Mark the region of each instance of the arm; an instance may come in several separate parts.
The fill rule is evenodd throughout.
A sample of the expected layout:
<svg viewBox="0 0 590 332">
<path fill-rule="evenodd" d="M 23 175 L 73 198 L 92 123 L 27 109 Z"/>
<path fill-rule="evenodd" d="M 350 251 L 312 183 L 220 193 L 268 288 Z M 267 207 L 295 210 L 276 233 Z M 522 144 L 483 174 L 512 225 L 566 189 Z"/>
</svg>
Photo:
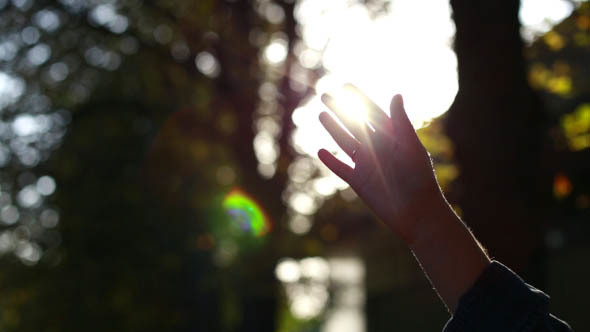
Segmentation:
<svg viewBox="0 0 590 332">
<path fill-rule="evenodd" d="M 354 136 L 350 136 L 326 111 L 320 115 L 320 121 L 342 149 L 353 158 L 356 167 L 352 168 L 337 159 L 326 150 L 320 150 L 318 154 L 320 159 L 334 172 L 348 183 L 385 224 L 403 239 L 413 252 L 427 276 L 448 308 L 453 311 L 461 295 L 471 286 L 482 271 L 489 265 L 490 261 L 471 233 L 446 202 L 435 178 L 429 156 L 419 140 L 405 112 L 401 96 L 397 95 L 393 98 L 389 117 L 372 104 L 368 118 L 375 131 L 364 124 L 352 121 L 342 114 L 331 97 L 324 94 L 322 98 Z"/>
<path fill-rule="evenodd" d="M 427 218 L 432 224 L 428 223 L 428 227 L 417 233 L 415 238 L 408 245 L 439 295 L 450 311 L 454 312 L 460 297 L 472 286 L 477 278 L 490 263 L 489 258 L 466 226 L 456 215 L 447 203 L 442 197 L 427 205 L 425 209 L 431 213 Z"/>
</svg>

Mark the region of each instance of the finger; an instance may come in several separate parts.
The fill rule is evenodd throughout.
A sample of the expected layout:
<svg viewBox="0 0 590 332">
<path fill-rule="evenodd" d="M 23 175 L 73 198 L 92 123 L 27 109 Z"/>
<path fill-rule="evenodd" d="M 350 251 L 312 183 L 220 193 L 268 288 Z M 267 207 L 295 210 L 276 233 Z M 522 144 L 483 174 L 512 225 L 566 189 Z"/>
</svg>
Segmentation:
<svg viewBox="0 0 590 332">
<path fill-rule="evenodd" d="M 318 157 L 329 169 L 346 182 L 350 184 L 352 178 L 353 170 L 351 167 L 339 160 L 333 155 L 325 149 L 318 150 Z"/>
<path fill-rule="evenodd" d="M 405 111 L 402 95 L 398 94 L 393 97 L 390 107 L 391 120 L 393 128 L 403 134 L 416 133 Z"/>
<path fill-rule="evenodd" d="M 325 105 L 332 110 L 337 117 L 342 123 L 345 127 L 357 140 L 362 142 L 366 140 L 367 134 L 367 130 L 369 129 L 366 124 L 357 122 L 346 115 L 337 105 L 334 98 L 327 94 L 323 94 L 321 98 Z"/>
<path fill-rule="evenodd" d="M 344 84 L 344 88 L 351 91 L 360 97 L 362 101 L 367 107 L 367 117 L 369 122 L 374 128 L 384 130 L 391 130 L 391 123 L 390 119 L 374 101 L 365 94 L 357 87 L 350 83 Z"/>
<path fill-rule="evenodd" d="M 325 128 L 341 149 L 346 153 L 352 158 L 355 150 L 359 147 L 360 143 L 343 129 L 331 115 L 326 112 L 322 112 L 319 117 L 320 121 Z"/>
</svg>

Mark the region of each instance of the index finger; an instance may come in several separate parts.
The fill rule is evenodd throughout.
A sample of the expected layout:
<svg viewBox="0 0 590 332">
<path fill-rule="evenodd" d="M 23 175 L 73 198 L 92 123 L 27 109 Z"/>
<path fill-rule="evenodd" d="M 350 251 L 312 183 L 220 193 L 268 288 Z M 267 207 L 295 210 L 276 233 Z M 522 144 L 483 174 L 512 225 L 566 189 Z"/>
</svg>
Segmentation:
<svg viewBox="0 0 590 332">
<path fill-rule="evenodd" d="M 323 94 L 321 98 L 324 104 L 334 112 L 334 113 L 347 130 L 359 141 L 363 142 L 368 140 L 368 134 L 371 129 L 364 123 L 359 122 L 354 120 L 345 114 L 338 106 L 335 101 L 333 97 L 328 94 Z"/>
</svg>

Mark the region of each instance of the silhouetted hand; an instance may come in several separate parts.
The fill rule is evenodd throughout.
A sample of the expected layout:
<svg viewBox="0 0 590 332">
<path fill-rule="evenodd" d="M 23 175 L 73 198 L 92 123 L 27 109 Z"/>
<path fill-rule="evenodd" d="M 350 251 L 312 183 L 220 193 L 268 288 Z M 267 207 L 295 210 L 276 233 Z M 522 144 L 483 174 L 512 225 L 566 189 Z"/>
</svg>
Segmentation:
<svg viewBox="0 0 590 332">
<path fill-rule="evenodd" d="M 336 115 L 353 136 L 346 132 L 327 111 L 320 114 L 320 121 L 337 143 L 353 160 L 355 164 L 353 169 L 323 148 L 318 152 L 318 156 L 327 167 L 349 184 L 359 196 L 374 212 L 382 220 L 408 244 L 412 244 L 426 220 L 432 220 L 426 215 L 431 207 L 446 204 L 436 180 L 429 155 L 419 140 L 414 129 L 405 112 L 401 95 L 394 96 L 391 102 L 389 117 L 355 87 L 347 86 L 358 92 L 370 107 L 367 118 L 371 128 L 365 123 L 360 123 L 347 117 L 337 106 L 336 102 L 330 95 L 324 94 L 321 99 Z"/>
<path fill-rule="evenodd" d="M 447 203 L 436 180 L 429 155 L 419 140 L 405 112 L 402 97 L 397 94 L 391 101 L 390 118 L 365 96 L 362 96 L 370 107 L 367 118 L 368 124 L 352 120 L 339 110 L 331 97 L 325 94 L 322 99 L 335 113 L 353 136 L 349 135 L 327 112 L 320 113 L 320 120 L 337 143 L 355 162 L 353 169 L 323 149 L 317 153 L 326 166 L 348 183 L 375 214 L 407 243 L 435 288 L 451 312 L 455 310 L 459 299 L 491 262 L 472 234 Z"/>
</svg>

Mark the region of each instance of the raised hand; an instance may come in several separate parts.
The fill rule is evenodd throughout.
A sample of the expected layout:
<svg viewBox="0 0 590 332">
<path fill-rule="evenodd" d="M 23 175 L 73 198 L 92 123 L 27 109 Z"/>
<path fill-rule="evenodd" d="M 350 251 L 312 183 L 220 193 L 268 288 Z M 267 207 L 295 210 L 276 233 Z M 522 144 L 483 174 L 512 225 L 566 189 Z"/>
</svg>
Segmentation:
<svg viewBox="0 0 590 332">
<path fill-rule="evenodd" d="M 464 223 L 454 213 L 446 201 L 437 183 L 428 154 L 418 138 L 405 112 L 402 98 L 399 94 L 392 99 L 389 117 L 370 101 L 367 97 L 363 96 L 370 108 L 366 123 L 350 120 L 337 106 L 333 98 L 325 94 L 321 99 L 336 115 L 346 127 L 352 136 L 343 129 L 330 114 L 324 112 L 320 114 L 320 121 L 338 144 L 354 161 L 354 167 L 350 167 L 325 150 L 321 150 L 317 153 L 325 165 L 349 184 L 376 215 L 404 240 L 413 252 L 441 297 L 451 312 L 455 309 L 459 298 L 473 283 L 490 262 L 485 252 L 479 245 Z"/>
<path fill-rule="evenodd" d="M 365 101 L 368 106 L 367 123 L 361 123 L 348 117 L 337 106 L 337 101 L 327 94 L 322 96 L 322 100 L 336 115 L 352 135 L 345 131 L 329 113 L 323 111 L 320 115 L 320 121 L 336 142 L 353 160 L 354 167 L 349 166 L 324 149 L 319 150 L 318 156 L 327 167 L 349 184 L 367 205 L 374 211 L 376 215 L 409 244 L 415 239 L 420 224 L 428 220 L 428 207 L 434 204 L 445 204 L 434 174 L 429 156 L 419 139 L 405 112 L 401 95 L 394 96 L 391 103 L 389 117 L 356 88 L 348 85 L 348 89 L 354 89 Z"/>
</svg>

